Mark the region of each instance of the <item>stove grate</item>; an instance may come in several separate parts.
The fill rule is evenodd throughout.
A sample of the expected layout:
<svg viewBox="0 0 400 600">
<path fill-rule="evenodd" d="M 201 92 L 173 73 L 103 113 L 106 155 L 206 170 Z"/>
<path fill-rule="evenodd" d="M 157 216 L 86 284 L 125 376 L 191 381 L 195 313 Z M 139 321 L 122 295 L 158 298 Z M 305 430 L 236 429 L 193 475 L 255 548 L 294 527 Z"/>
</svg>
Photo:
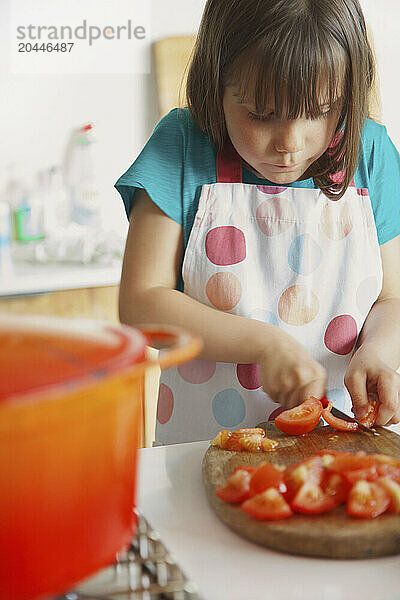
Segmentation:
<svg viewBox="0 0 400 600">
<path fill-rule="evenodd" d="M 137 533 L 130 547 L 125 551 L 117 555 L 115 564 L 102 570 L 97 574 L 80 583 L 74 590 L 55 600 L 200 600 L 195 584 L 187 579 L 177 564 L 173 556 L 163 544 L 158 533 L 149 524 L 142 514 L 136 509 L 138 524 Z"/>
</svg>

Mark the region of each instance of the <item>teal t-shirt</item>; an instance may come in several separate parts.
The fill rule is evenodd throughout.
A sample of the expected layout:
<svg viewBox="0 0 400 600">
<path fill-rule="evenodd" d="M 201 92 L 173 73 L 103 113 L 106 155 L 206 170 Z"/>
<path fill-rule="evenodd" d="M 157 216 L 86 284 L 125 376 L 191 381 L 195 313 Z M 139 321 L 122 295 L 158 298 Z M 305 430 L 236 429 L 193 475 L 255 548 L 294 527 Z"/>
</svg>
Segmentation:
<svg viewBox="0 0 400 600">
<path fill-rule="evenodd" d="M 171 218 L 183 227 L 184 249 L 187 244 L 197 210 L 202 186 L 217 183 L 217 147 L 200 130 L 187 109 L 173 109 L 157 124 L 150 138 L 139 155 L 130 167 L 118 180 L 115 185 L 123 200 L 128 217 L 134 202 L 135 191 L 139 188 L 145 189 L 154 203 Z M 362 151 L 354 179 L 357 188 L 368 188 L 380 246 L 400 234 L 400 155 L 390 139 L 384 126 L 367 119 L 362 134 Z M 258 177 L 242 165 L 242 183 L 262 185 L 276 185 L 269 181 Z M 312 178 L 284 185 L 296 188 L 317 188 Z M 182 290 L 182 279 L 177 287 Z"/>
</svg>

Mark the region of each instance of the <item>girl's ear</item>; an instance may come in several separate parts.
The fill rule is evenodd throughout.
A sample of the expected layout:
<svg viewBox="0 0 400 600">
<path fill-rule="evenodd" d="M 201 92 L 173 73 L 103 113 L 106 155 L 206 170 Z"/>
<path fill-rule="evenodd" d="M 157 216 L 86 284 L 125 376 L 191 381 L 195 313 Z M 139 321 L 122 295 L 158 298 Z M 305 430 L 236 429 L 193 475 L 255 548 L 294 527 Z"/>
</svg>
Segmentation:
<svg viewBox="0 0 400 600">
<path fill-rule="evenodd" d="M 376 71 L 375 76 L 369 97 L 369 117 L 377 122 L 382 123 L 382 112 L 380 92 L 379 77 L 377 70 L 377 65 L 375 48 L 373 34 L 370 26 L 367 24 L 367 38 L 373 54 L 374 60 L 376 67 Z"/>
</svg>

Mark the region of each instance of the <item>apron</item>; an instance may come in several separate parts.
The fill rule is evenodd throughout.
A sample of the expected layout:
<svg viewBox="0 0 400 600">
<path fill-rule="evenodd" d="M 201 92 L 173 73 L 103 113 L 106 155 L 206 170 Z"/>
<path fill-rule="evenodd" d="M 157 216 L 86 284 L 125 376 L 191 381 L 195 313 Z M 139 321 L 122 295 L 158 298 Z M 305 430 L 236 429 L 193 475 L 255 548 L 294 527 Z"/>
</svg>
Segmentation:
<svg viewBox="0 0 400 600">
<path fill-rule="evenodd" d="M 382 287 L 382 267 L 378 240 L 372 208 L 367 189 L 356 189 L 353 182 L 339 201 L 331 201 L 318 189 L 242 184 L 242 160 L 230 142 L 217 154 L 217 183 L 203 185 L 196 215 L 183 260 L 182 272 L 185 294 L 215 309 L 266 322 L 279 327 L 300 342 L 327 371 L 327 396 L 338 408 L 350 414 L 351 405 L 350 396 L 344 385 L 344 376 L 361 328 Z M 155 445 L 212 439 L 221 429 L 252 427 L 261 422 L 273 418 L 278 407 L 262 389 L 257 364 L 237 364 L 200 360 L 195 360 L 162 372 L 158 400 Z"/>
</svg>

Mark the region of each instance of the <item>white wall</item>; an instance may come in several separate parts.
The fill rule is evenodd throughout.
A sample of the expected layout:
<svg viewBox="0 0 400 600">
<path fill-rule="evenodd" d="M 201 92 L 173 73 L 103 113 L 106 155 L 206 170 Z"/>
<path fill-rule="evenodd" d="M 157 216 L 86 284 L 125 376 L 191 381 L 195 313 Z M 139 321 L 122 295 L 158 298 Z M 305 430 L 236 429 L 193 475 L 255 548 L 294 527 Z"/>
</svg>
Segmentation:
<svg viewBox="0 0 400 600">
<path fill-rule="evenodd" d="M 140 151 L 158 119 L 154 75 L 14 75 L 9 73 L 8 64 L 9 49 L 8 40 L 8 28 L 10 0 L 0 0 L 0 85 L 2 101 L 0 111 L 0 190 L 4 184 L 7 164 L 17 161 L 29 176 L 37 170 L 60 162 L 70 129 L 87 121 L 95 122 L 98 143 L 96 153 L 100 179 L 103 211 L 108 224 L 124 228 L 126 223 L 119 196 L 113 188 L 114 182 L 131 163 Z M 400 113 L 398 109 L 399 85 L 399 40 L 400 0 L 361 0 L 368 20 L 374 32 L 380 75 L 384 120 L 395 143 L 400 148 Z M 152 14 L 152 41 L 168 35 L 196 32 L 206 0 L 151 0 Z"/>
<path fill-rule="evenodd" d="M 31 176 L 39 169 L 61 162 L 70 129 L 89 121 L 94 122 L 97 140 L 96 155 L 103 209 L 107 224 L 117 227 L 126 227 L 126 221 L 119 195 L 113 188 L 115 181 L 129 166 L 140 151 L 158 119 L 158 111 L 153 74 L 147 75 L 17 75 L 9 73 L 9 34 L 8 29 L 11 0 L 0 0 L 0 136 L 0 191 L 5 184 L 8 163 L 15 162 L 22 166 L 24 175 Z M 193 33 L 197 30 L 205 2 L 197 0 L 151 0 L 152 20 L 151 42 L 169 35 Z"/>
</svg>

